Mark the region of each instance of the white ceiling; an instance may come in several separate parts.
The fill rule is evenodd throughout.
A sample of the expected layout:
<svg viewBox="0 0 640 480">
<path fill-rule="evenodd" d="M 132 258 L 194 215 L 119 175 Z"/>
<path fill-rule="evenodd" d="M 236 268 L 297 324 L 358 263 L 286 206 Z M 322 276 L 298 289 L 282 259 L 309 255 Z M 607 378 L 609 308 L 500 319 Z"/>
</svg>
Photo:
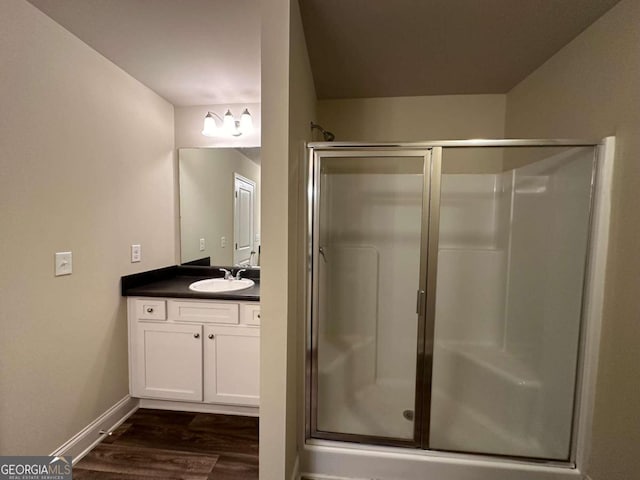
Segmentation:
<svg viewBox="0 0 640 480">
<path fill-rule="evenodd" d="M 260 103 L 260 16 L 258 0 L 27 0 L 121 68 L 176 106 Z"/>
<path fill-rule="evenodd" d="M 318 98 L 345 98 L 484 93 L 505 93 L 565 45 L 620 0 L 300 0 L 305 32 Z M 260 103 L 260 0 L 28 0 L 79 38 L 176 106 Z"/>
</svg>

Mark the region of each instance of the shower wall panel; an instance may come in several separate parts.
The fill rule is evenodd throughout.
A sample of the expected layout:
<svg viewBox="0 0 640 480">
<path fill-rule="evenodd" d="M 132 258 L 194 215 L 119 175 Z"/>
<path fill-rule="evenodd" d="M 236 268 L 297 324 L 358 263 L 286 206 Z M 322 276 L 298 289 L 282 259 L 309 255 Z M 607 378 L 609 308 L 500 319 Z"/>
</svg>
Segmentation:
<svg viewBox="0 0 640 480">
<path fill-rule="evenodd" d="M 441 226 L 438 262 L 430 446 L 436 449 L 567 460 L 569 456 L 585 261 L 589 222 L 591 183 L 594 149 L 590 148 L 528 148 L 511 150 L 503 156 L 505 166 L 519 165 L 514 169 L 491 175 L 475 173 L 442 176 Z M 492 183 L 494 187 L 491 196 L 486 186 Z M 445 148 L 443 170 L 447 157 Z"/>
<path fill-rule="evenodd" d="M 330 176 L 331 199 L 329 228 L 326 233 L 327 257 L 334 257 L 327 265 L 335 265 L 331 285 L 343 289 L 344 305 L 333 303 L 334 312 L 342 311 L 341 322 L 333 321 L 331 325 L 339 325 L 345 334 L 349 330 L 362 332 L 375 327 L 370 333 L 377 339 L 385 339 L 378 344 L 374 366 L 376 380 L 404 378 L 413 383 L 416 372 L 407 372 L 406 365 L 415 361 L 412 350 L 405 348 L 407 344 L 415 345 L 416 329 L 398 324 L 397 319 L 415 317 L 416 290 L 414 286 L 419 274 L 420 242 L 420 223 L 415 220 L 420 218 L 422 197 L 422 175 L 341 174 Z M 366 322 L 364 315 L 349 315 L 350 306 L 346 304 L 365 306 L 377 320 L 366 325 L 353 325 L 356 321 Z M 344 282 L 347 277 L 370 280 L 367 282 Z M 348 285 L 358 286 L 358 290 L 349 289 Z M 379 297 L 378 291 L 385 293 Z"/>
<path fill-rule="evenodd" d="M 499 416 L 503 407 L 495 398 L 510 397 L 526 410 L 526 405 L 516 383 L 504 382 L 493 374 L 506 359 L 494 353 L 501 351 L 504 340 L 504 316 L 509 234 L 508 225 L 511 203 L 511 175 L 496 173 L 458 173 L 443 174 L 441 179 L 440 222 L 436 300 L 436 315 L 433 376 L 432 383 L 430 446 L 436 449 L 473 451 L 481 441 L 490 450 L 500 449 L 512 440 L 487 425 L 487 418 Z M 465 156 L 466 164 L 475 172 L 483 170 L 478 166 L 479 161 L 467 152 Z M 455 170 L 464 172 L 465 163 L 460 162 L 460 153 L 455 151 Z M 502 152 L 496 151 L 493 156 L 502 159 Z M 445 161 L 443 170 L 453 171 Z M 481 159 L 490 158 L 489 152 L 483 152 L 485 156 Z"/>
<path fill-rule="evenodd" d="M 444 341 L 495 344 L 502 342 L 505 297 L 504 292 L 506 270 L 505 233 L 500 224 L 505 208 L 509 208 L 509 199 L 503 191 L 502 174 L 443 174 L 441 182 L 441 214 L 438 265 L 436 315 L 438 319 L 438 338 Z"/>
<path fill-rule="evenodd" d="M 535 414 L 540 420 L 532 424 L 531 431 L 544 447 L 543 455 L 552 458 L 568 457 L 571 426 L 582 300 L 582 280 L 584 273 L 588 233 L 589 203 L 594 152 L 592 148 L 575 148 L 516 169 L 513 173 L 514 186 L 510 260 L 505 339 L 505 350 L 516 356 L 532 371 L 540 385 L 539 400 Z"/>
</svg>

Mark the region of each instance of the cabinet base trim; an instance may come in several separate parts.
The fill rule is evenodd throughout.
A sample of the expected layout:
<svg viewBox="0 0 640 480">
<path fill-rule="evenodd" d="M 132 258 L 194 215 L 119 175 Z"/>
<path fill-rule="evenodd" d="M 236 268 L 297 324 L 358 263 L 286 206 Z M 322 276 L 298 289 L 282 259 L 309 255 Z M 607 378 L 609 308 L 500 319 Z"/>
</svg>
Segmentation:
<svg viewBox="0 0 640 480">
<path fill-rule="evenodd" d="M 183 411 L 203 413 L 210 413 L 251 416 L 255 417 L 259 416 L 259 407 L 232 405 L 208 404 L 173 401 L 146 399 L 139 399 L 139 408 L 145 408 L 166 410 Z"/>
<path fill-rule="evenodd" d="M 99 443 L 106 438 L 106 434 L 100 434 L 100 431 L 110 432 L 114 430 L 119 426 L 137 410 L 139 402 L 136 398 L 127 395 L 85 427 L 57 449 L 52 452 L 49 456 L 72 456 L 72 464 L 76 464 L 80 460 Z"/>
</svg>

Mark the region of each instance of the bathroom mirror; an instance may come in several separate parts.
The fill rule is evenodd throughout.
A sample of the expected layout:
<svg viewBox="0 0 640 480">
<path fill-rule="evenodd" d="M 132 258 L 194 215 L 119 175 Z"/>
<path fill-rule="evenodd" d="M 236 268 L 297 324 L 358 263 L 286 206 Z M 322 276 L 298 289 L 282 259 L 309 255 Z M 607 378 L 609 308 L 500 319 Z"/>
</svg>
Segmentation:
<svg viewBox="0 0 640 480">
<path fill-rule="evenodd" d="M 179 178 L 181 259 L 182 264 L 210 258 L 210 265 L 259 265 L 260 225 L 260 147 L 252 148 L 182 148 L 178 150 Z"/>
</svg>

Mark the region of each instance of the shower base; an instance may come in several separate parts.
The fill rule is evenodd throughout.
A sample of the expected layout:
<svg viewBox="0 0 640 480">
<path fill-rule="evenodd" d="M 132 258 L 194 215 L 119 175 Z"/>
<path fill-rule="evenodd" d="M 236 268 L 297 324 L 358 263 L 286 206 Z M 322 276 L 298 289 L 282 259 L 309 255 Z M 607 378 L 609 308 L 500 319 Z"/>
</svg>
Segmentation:
<svg viewBox="0 0 640 480">
<path fill-rule="evenodd" d="M 411 382 L 392 379 L 382 379 L 343 396 L 344 402 L 330 404 L 323 403 L 332 407 L 326 411 L 318 410 L 318 425 L 321 430 L 362 435 L 379 436 L 411 440 L 413 436 L 414 425 L 412 421 L 406 419 L 402 413 L 406 410 L 414 410 L 414 393 L 415 385 Z"/>
</svg>

